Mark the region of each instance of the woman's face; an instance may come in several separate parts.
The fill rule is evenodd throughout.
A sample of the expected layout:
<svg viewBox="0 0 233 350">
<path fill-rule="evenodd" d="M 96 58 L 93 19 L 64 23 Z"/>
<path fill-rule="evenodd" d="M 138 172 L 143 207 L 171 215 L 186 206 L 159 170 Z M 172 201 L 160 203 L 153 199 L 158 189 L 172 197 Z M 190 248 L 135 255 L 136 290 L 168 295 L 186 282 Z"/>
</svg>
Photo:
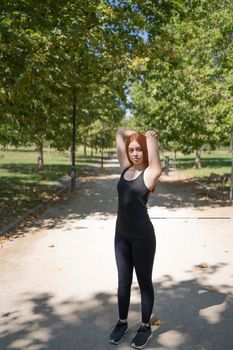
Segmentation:
<svg viewBox="0 0 233 350">
<path fill-rule="evenodd" d="M 142 149 L 140 145 L 137 141 L 133 141 L 129 143 L 128 148 L 128 152 L 129 158 L 132 163 L 132 164 L 139 165 L 143 164 L 143 153 Z"/>
</svg>

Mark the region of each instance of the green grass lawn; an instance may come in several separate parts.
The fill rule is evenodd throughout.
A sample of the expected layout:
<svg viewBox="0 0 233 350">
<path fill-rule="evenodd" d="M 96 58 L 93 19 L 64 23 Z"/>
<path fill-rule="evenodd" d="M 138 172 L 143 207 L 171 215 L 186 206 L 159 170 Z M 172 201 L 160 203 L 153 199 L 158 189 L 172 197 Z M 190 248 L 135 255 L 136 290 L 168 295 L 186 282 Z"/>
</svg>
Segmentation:
<svg viewBox="0 0 233 350">
<path fill-rule="evenodd" d="M 216 173 L 220 175 L 227 173 L 231 173 L 231 167 L 232 157 L 231 153 L 226 150 L 219 151 L 214 151 L 210 153 L 208 152 L 202 152 L 201 157 L 201 169 L 194 169 L 194 163 L 195 159 L 194 155 L 183 155 L 178 152 L 176 160 L 174 163 L 177 170 L 180 171 L 188 177 L 200 178 L 205 176 L 209 176 L 211 172 Z M 169 155 L 172 160 L 172 154 L 169 154 Z"/>
<path fill-rule="evenodd" d="M 0 150 L 0 229 L 16 218 L 25 214 L 30 209 L 48 199 L 52 199 L 56 200 L 55 194 L 58 190 L 58 186 L 57 182 L 63 178 L 69 176 L 71 169 L 70 159 L 67 152 L 60 152 L 53 150 L 45 150 L 44 157 L 45 168 L 42 172 L 37 170 L 37 165 L 36 152 L 31 149 L 21 149 L 17 150 Z M 80 176 L 82 172 L 81 167 L 100 164 L 100 156 L 83 158 L 79 149 L 80 157 L 79 155 L 77 163 L 77 171 Z"/>
</svg>

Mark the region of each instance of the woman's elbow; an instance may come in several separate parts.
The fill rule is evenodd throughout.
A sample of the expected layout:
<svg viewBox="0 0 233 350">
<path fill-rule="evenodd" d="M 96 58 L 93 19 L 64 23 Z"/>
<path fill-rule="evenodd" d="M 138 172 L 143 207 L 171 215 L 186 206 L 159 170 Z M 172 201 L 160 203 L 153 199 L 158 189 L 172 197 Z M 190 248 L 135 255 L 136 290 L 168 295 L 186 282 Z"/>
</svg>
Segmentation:
<svg viewBox="0 0 233 350">
<path fill-rule="evenodd" d="M 162 167 L 160 166 L 156 168 L 156 179 L 157 179 L 161 176 L 162 172 Z"/>
</svg>

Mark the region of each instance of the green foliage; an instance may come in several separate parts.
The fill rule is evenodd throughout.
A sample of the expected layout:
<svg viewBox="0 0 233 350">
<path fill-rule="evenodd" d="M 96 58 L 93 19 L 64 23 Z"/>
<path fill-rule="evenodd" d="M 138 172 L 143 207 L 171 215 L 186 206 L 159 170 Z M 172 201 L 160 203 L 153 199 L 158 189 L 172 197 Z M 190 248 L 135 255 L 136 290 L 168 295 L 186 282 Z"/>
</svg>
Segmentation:
<svg viewBox="0 0 233 350">
<path fill-rule="evenodd" d="M 127 80 L 128 62 L 142 45 L 143 41 L 138 35 L 138 31 L 143 25 L 143 15 L 138 17 L 133 5 L 123 1 L 117 4 L 102 0 L 78 1 L 70 1 L 65 4 L 59 1 L 46 0 L 42 3 L 29 0 L 19 2 L 5 1 L 0 5 L 1 13 L 0 17 L 1 35 L 1 61 L 2 83 L 0 94 L 2 124 L 0 130 L 0 142 L 4 144 L 9 143 L 14 144 L 37 143 L 40 148 L 45 140 L 51 141 L 53 145 L 61 149 L 67 147 L 70 141 L 71 129 L 71 114 L 73 99 L 77 101 L 78 126 L 84 126 L 92 123 L 107 108 L 109 113 L 114 109 L 114 115 L 122 116 L 123 105 L 125 101 L 125 85 Z"/>
<path fill-rule="evenodd" d="M 233 126 L 232 103 L 232 42 L 233 22 L 231 14 L 233 9 L 232 2 L 226 0 L 222 2 L 208 1 L 187 2 L 179 9 L 173 10 L 171 21 L 161 27 L 161 34 L 154 39 L 149 37 L 150 43 L 154 45 L 142 77 L 133 87 L 131 91 L 132 108 L 134 116 L 133 120 L 134 126 L 143 129 L 154 128 L 160 132 L 160 142 L 164 148 L 189 152 L 208 144 L 210 148 L 214 148 L 220 143 L 229 144 L 229 136 Z"/>
<path fill-rule="evenodd" d="M 72 106 L 75 98 L 77 113 L 77 139 L 79 143 L 89 139 L 98 131 L 107 135 L 105 140 L 113 138 L 108 131 L 116 129 L 128 106 L 126 95 L 130 88 L 135 127 L 143 129 L 154 128 L 160 130 L 160 140 L 163 147 L 188 151 L 208 144 L 213 149 L 219 142 L 228 144 L 229 134 L 233 127 L 232 108 L 232 34 L 233 30 L 232 17 L 232 4 L 231 0 L 217 1 L 198 0 L 194 1 L 170 0 L 154 2 L 154 1 L 129 0 L 113 1 L 108 0 L 72 1 L 65 2 L 52 0 L 37 2 L 30 0 L 17 1 L 3 0 L 0 6 L 0 46 L 1 50 L 0 71 L 1 76 L 0 99 L 0 143 L 4 145 L 35 144 L 40 149 L 46 141 L 59 149 L 67 149 L 71 143 L 72 125 Z"/>
</svg>

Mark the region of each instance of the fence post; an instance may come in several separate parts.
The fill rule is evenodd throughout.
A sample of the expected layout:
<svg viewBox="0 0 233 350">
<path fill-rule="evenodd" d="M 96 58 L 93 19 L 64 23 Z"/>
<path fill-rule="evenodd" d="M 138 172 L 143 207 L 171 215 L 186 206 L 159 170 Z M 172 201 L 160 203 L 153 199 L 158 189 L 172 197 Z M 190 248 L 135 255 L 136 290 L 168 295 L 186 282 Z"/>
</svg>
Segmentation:
<svg viewBox="0 0 233 350">
<path fill-rule="evenodd" d="M 169 156 L 164 156 L 164 169 L 165 175 L 168 175 L 169 171 Z"/>
</svg>

